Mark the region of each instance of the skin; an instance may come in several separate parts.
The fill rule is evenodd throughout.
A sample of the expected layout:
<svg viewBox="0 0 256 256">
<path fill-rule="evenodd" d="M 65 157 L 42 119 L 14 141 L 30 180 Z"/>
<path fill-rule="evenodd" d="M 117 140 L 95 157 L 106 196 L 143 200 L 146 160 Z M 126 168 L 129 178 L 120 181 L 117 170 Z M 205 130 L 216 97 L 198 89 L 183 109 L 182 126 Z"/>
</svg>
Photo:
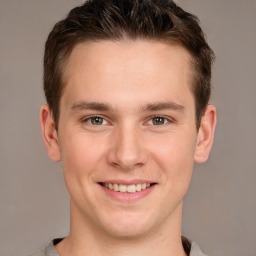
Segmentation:
<svg viewBox="0 0 256 256">
<path fill-rule="evenodd" d="M 216 109 L 210 104 L 206 109 L 199 130 L 196 129 L 194 97 L 190 89 L 192 75 L 190 55 L 183 47 L 160 42 L 138 41 L 124 41 L 118 42 L 103 41 L 95 43 L 83 43 L 74 47 L 64 73 L 65 88 L 60 104 L 60 116 L 58 133 L 56 132 L 52 114 L 47 105 L 42 105 L 40 118 L 43 138 L 50 158 L 55 161 L 62 161 L 65 182 L 71 198 L 71 222 L 70 235 L 55 247 L 60 255 L 148 255 L 185 255 L 181 242 L 181 229 L 182 201 L 190 183 L 194 162 L 203 162 L 207 160 L 212 145 L 216 119 Z M 155 184 L 147 195 L 136 200 L 117 200 L 109 195 L 99 183 L 112 180 L 131 183 L 135 180 L 145 180 Z"/>
</svg>

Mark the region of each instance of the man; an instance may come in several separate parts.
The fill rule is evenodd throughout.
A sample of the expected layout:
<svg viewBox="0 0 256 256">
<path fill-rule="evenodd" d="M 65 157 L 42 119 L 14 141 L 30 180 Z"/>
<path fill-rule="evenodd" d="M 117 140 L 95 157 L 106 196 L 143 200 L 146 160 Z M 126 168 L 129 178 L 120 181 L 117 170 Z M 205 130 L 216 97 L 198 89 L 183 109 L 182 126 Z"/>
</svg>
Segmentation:
<svg viewBox="0 0 256 256">
<path fill-rule="evenodd" d="M 150 0 L 90 0 L 71 11 L 66 19 L 57 23 L 51 32 L 46 43 L 44 65 L 44 89 L 48 104 L 42 106 L 40 117 L 43 138 L 50 158 L 54 161 L 62 161 L 64 177 L 70 196 L 71 220 L 70 233 L 65 239 L 56 239 L 33 255 L 61 256 L 80 255 L 124 255 L 157 255 L 166 256 L 203 255 L 197 244 L 181 236 L 182 201 L 190 183 L 194 162 L 203 162 L 207 160 L 212 145 L 216 120 L 216 111 L 213 105 L 208 105 L 211 88 L 211 68 L 213 53 L 206 42 L 196 17 L 184 11 L 169 0 L 156 1 Z"/>
</svg>

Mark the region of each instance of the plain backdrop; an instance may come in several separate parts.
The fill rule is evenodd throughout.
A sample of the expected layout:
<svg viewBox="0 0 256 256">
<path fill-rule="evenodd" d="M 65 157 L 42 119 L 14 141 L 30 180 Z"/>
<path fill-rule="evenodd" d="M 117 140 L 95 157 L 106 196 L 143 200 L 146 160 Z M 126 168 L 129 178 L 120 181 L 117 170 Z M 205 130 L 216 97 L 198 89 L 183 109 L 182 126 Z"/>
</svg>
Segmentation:
<svg viewBox="0 0 256 256">
<path fill-rule="evenodd" d="M 216 105 L 218 112 L 218 122 L 215 141 L 209 161 L 204 164 L 195 166 L 194 174 L 188 194 L 185 199 L 182 230 L 183 234 L 198 242 L 204 252 L 213 256 L 255 256 L 256 176 L 256 102 L 256 0 L 179 0 L 178 3 L 185 9 L 199 16 L 201 24 L 207 35 L 208 40 L 215 52 L 217 57 L 214 67 L 213 80 L 214 90 L 211 102 Z M 8 256 L 25 255 L 55 237 L 65 236 L 69 230 L 69 200 L 62 177 L 61 164 L 51 162 L 48 158 L 41 138 L 39 122 L 39 110 L 44 101 L 42 86 L 42 64 L 44 43 L 52 26 L 67 14 L 68 10 L 82 2 L 77 0 L 0 0 L 0 171 L 0 256 Z"/>
</svg>

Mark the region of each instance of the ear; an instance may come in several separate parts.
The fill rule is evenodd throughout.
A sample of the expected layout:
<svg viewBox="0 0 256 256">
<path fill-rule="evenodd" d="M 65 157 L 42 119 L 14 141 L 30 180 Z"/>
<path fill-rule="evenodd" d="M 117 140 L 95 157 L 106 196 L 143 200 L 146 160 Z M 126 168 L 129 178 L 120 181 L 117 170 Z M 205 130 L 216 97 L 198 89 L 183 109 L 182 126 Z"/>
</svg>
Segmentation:
<svg viewBox="0 0 256 256">
<path fill-rule="evenodd" d="M 40 117 L 41 131 L 44 143 L 48 152 L 48 155 L 51 160 L 56 161 L 56 162 L 61 161 L 61 157 L 59 143 L 58 136 L 57 132 L 55 128 L 55 123 L 51 112 L 48 105 L 46 104 L 41 107 L 40 112 Z"/>
<path fill-rule="evenodd" d="M 216 125 L 216 108 L 212 105 L 208 105 L 206 108 L 204 116 L 202 117 L 200 127 L 198 133 L 196 146 L 194 158 L 195 162 L 200 163 L 205 162 L 208 158 L 213 142 L 214 137 L 214 133 Z"/>
</svg>

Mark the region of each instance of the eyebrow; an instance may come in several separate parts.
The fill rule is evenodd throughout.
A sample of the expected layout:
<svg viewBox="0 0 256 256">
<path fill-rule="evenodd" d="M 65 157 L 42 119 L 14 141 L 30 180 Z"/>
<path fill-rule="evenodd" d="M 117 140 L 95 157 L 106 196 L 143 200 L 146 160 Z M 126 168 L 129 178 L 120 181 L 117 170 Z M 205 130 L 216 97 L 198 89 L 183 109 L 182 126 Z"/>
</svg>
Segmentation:
<svg viewBox="0 0 256 256">
<path fill-rule="evenodd" d="M 143 108 L 143 110 L 150 111 L 169 110 L 175 110 L 182 111 L 184 110 L 184 106 L 181 105 L 174 102 L 156 102 L 158 103 L 148 104 Z"/>
<path fill-rule="evenodd" d="M 113 112 L 113 108 L 109 105 L 104 103 L 92 102 L 81 101 L 73 104 L 71 108 L 73 110 L 87 110 L 104 111 L 109 111 Z"/>
<path fill-rule="evenodd" d="M 71 106 L 72 111 L 73 110 L 86 110 L 105 111 L 114 112 L 114 108 L 108 104 L 104 103 L 94 102 L 80 101 L 75 103 Z M 146 106 L 139 107 L 139 111 L 141 112 L 148 111 L 152 111 L 169 110 L 182 111 L 184 110 L 184 106 L 181 105 L 174 102 L 155 102 L 157 103 L 149 104 L 144 105 Z"/>
</svg>

